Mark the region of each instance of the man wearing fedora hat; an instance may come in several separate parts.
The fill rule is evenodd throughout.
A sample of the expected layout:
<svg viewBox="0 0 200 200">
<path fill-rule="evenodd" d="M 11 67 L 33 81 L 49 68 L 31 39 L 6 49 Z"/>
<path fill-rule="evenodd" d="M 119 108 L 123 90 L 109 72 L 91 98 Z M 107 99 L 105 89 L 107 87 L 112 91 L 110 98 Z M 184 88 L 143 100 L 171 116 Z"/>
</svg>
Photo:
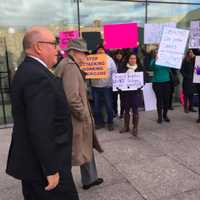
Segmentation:
<svg viewBox="0 0 200 200">
<path fill-rule="evenodd" d="M 75 166 L 80 166 L 83 186 L 83 189 L 88 189 L 93 186 L 101 184 L 104 180 L 98 177 L 94 157 L 93 150 L 93 146 L 98 152 L 103 152 L 101 147 L 95 134 L 94 124 L 94 120 L 91 111 L 87 96 L 85 80 L 85 73 L 80 69 L 80 65 L 86 57 L 86 53 L 88 53 L 87 46 L 84 40 L 80 39 L 76 39 L 69 41 L 68 48 L 64 50 L 68 52 L 68 57 L 62 60 L 57 69 L 55 73 L 60 77 L 62 77 L 66 97 L 69 103 L 70 108 L 72 116 L 73 132 L 72 164 Z"/>
</svg>

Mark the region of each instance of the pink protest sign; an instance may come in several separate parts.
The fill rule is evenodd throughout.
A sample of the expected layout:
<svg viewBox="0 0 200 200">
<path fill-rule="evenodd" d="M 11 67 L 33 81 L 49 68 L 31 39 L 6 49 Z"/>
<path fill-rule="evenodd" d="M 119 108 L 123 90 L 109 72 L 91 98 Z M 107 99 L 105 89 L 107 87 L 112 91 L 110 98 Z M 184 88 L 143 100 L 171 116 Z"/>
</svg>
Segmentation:
<svg viewBox="0 0 200 200">
<path fill-rule="evenodd" d="M 59 35 L 60 44 L 59 45 L 61 49 L 62 49 L 66 48 L 69 40 L 78 38 L 79 36 L 78 31 L 66 31 L 64 32 L 60 32 Z"/>
<path fill-rule="evenodd" d="M 138 27 L 136 23 L 131 23 L 127 24 L 116 24 L 104 25 L 104 45 L 106 49 L 113 48 L 136 48 L 138 45 Z"/>
</svg>

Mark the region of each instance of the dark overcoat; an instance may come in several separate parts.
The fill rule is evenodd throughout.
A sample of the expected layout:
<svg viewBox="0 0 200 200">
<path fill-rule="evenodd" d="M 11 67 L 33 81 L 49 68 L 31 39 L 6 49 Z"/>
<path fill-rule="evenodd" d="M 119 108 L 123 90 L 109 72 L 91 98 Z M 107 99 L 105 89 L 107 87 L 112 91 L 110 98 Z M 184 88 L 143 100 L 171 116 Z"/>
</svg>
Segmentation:
<svg viewBox="0 0 200 200">
<path fill-rule="evenodd" d="M 12 83 L 11 96 L 12 109 L 14 124 L 12 135 L 12 140 L 9 153 L 6 172 L 10 175 L 18 179 L 33 181 L 44 180 L 45 177 L 63 171 L 70 174 L 71 172 L 72 135 L 72 126 L 71 117 L 68 106 L 62 86 L 62 82 L 51 73 L 46 67 L 36 60 L 30 57 L 26 57 L 25 59 L 19 67 L 15 75 Z"/>
</svg>

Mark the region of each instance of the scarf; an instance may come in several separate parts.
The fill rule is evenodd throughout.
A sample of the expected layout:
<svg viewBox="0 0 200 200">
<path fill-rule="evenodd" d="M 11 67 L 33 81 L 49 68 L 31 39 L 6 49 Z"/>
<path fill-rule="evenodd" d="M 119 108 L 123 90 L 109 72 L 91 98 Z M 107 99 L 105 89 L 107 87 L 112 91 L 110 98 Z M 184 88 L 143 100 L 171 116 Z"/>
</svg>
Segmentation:
<svg viewBox="0 0 200 200">
<path fill-rule="evenodd" d="M 127 65 L 128 71 L 134 71 L 138 68 L 137 64 L 133 65 L 130 65 L 128 62 Z"/>
</svg>

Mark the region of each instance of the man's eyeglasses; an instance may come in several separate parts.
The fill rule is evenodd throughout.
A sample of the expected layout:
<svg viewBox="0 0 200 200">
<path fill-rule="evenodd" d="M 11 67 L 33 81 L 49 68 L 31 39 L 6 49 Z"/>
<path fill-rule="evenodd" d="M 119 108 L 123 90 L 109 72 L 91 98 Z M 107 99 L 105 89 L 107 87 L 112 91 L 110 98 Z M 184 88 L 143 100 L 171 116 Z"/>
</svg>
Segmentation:
<svg viewBox="0 0 200 200">
<path fill-rule="evenodd" d="M 38 41 L 38 43 L 48 44 L 52 45 L 56 48 L 58 45 L 59 44 L 58 41 L 49 42 L 47 41 Z"/>
</svg>

